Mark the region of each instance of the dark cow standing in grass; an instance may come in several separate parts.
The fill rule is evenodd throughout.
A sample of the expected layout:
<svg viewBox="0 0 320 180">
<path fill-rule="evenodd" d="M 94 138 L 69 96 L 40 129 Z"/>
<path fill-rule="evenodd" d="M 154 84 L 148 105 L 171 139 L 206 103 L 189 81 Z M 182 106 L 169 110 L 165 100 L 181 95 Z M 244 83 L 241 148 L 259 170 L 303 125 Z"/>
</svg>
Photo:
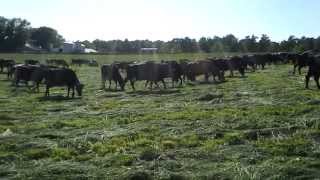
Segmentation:
<svg viewBox="0 0 320 180">
<path fill-rule="evenodd" d="M 245 67 L 245 69 L 249 69 L 247 68 L 250 67 L 251 71 L 254 72 L 256 71 L 256 67 L 255 60 L 254 60 L 252 55 L 244 55 L 243 58 L 244 63 Z"/>
<path fill-rule="evenodd" d="M 182 77 L 183 81 L 185 81 L 187 76 L 187 67 L 189 62 L 192 62 L 190 60 L 186 59 L 180 59 L 178 63 L 182 72 Z"/>
<path fill-rule="evenodd" d="M 318 89 L 320 89 L 319 79 L 320 75 L 320 56 L 311 56 L 309 55 L 304 57 L 304 61 L 308 62 L 307 63 L 308 68 L 309 66 L 308 72 L 305 78 L 305 86 L 308 90 L 309 86 L 309 81 L 310 77 L 314 77 L 314 79 L 317 85 Z"/>
<path fill-rule="evenodd" d="M 297 67 L 298 69 L 299 75 L 301 75 L 301 69 L 304 67 L 308 66 L 308 64 L 307 60 L 309 59 L 309 55 L 312 55 L 307 52 L 306 53 L 298 54 L 292 54 L 288 55 L 288 58 L 291 59 L 294 67 L 293 68 L 293 74 L 295 74 L 296 70 Z"/>
<path fill-rule="evenodd" d="M 244 60 L 243 59 L 243 58 L 236 56 L 235 56 L 228 59 L 214 59 L 210 58 L 209 60 L 223 72 L 223 73 L 228 70 L 230 71 L 230 77 L 233 77 L 234 75 L 234 71 L 237 70 L 238 70 L 241 75 L 244 76 L 246 65 Z"/>
<path fill-rule="evenodd" d="M 109 88 L 110 90 L 112 81 L 114 81 L 116 85 L 115 87 L 117 90 L 118 83 L 121 89 L 121 90 L 125 90 L 124 89 L 125 84 L 123 79 L 121 75 L 119 70 L 119 66 L 116 64 L 106 64 L 101 66 L 101 74 L 102 84 L 102 88 L 105 89 L 105 84 L 108 79 L 109 83 Z"/>
<path fill-rule="evenodd" d="M 15 65 L 15 61 L 14 60 L 10 60 L 0 59 L 0 72 L 3 73 L 5 68 L 6 68 L 8 76 L 9 78 L 9 72 L 14 65 Z"/>
<path fill-rule="evenodd" d="M 160 66 L 159 79 L 164 78 L 171 78 L 172 80 L 172 87 L 174 87 L 174 83 L 179 83 L 180 80 L 180 86 L 182 86 L 183 80 L 183 74 L 184 74 L 182 66 L 176 61 L 163 61 L 163 62 Z M 165 69 L 166 67 L 167 69 L 167 70 Z"/>
<path fill-rule="evenodd" d="M 17 87 L 22 80 L 28 87 L 28 82 L 30 81 L 34 82 L 33 87 L 39 91 L 39 85 L 43 79 L 44 77 L 44 67 L 42 67 L 38 65 L 29 65 L 19 64 L 21 65 L 16 65 L 14 68 L 14 83 Z"/>
<path fill-rule="evenodd" d="M 254 61 L 257 69 L 258 68 L 260 67 L 260 69 L 264 70 L 266 65 L 268 61 L 268 58 L 266 54 L 254 54 L 252 58 L 253 58 Z"/>
<path fill-rule="evenodd" d="M 145 86 L 146 88 L 149 83 L 150 85 L 151 90 L 154 83 L 158 86 L 158 82 L 161 81 L 164 87 L 165 88 L 166 88 L 166 84 L 165 83 L 164 78 L 171 77 L 170 74 L 171 70 L 169 64 L 165 63 L 156 63 L 152 61 L 136 64 L 129 64 L 126 69 L 127 75 L 125 82 L 130 81 L 133 90 L 135 90 L 135 86 L 134 85 L 135 81 L 141 81 L 145 80 L 146 82 Z"/>
<path fill-rule="evenodd" d="M 196 76 L 203 75 L 205 76 L 205 81 L 209 81 L 209 76 L 212 75 L 213 77 L 213 81 L 216 81 L 215 77 L 218 77 L 219 81 L 223 81 L 224 79 L 224 74 L 222 70 L 219 66 L 212 61 L 208 60 L 199 60 L 201 61 L 192 62 L 188 64 L 187 71 L 187 78 L 192 81 L 194 81 L 196 80 Z"/>
<path fill-rule="evenodd" d="M 234 75 L 233 72 L 234 70 L 238 70 L 242 77 L 243 76 L 245 75 L 245 67 L 246 65 L 243 59 L 244 58 L 242 58 L 238 56 L 233 56 L 233 58 L 232 56 L 228 62 L 228 64 L 230 72 L 231 77 L 235 76 Z"/>
<path fill-rule="evenodd" d="M 66 68 L 59 68 L 57 69 L 50 69 L 45 72 L 45 79 L 46 89 L 45 96 L 49 96 L 49 89 L 56 86 L 67 86 L 67 97 L 69 97 L 70 93 L 70 88 L 72 91 L 72 98 L 74 98 L 74 89 L 76 89 L 78 96 L 82 96 L 82 92 L 84 85 L 81 84 L 76 74 L 73 70 Z"/>
</svg>

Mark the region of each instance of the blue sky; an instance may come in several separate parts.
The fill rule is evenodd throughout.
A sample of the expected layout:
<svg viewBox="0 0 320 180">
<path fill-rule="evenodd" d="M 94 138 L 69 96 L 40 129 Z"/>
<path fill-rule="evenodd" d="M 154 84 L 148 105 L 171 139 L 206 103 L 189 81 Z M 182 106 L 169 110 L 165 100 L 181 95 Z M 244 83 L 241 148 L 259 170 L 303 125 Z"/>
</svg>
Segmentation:
<svg viewBox="0 0 320 180">
<path fill-rule="evenodd" d="M 320 0 L 50 0 L 29 0 L 25 1 L 19 0 L 1 1 L 0 15 L 8 18 L 17 17 L 25 18 L 30 21 L 33 27 L 46 26 L 53 27 L 69 41 L 103 39 L 103 40 L 120 39 L 128 38 L 130 40 L 140 39 L 161 40 L 169 40 L 175 37 L 183 37 L 187 36 L 194 38 L 219 36 L 223 36 L 231 33 L 240 38 L 253 34 L 260 36 L 262 34 L 268 34 L 273 40 L 280 41 L 289 37 L 289 35 L 315 37 L 319 36 Z"/>
</svg>

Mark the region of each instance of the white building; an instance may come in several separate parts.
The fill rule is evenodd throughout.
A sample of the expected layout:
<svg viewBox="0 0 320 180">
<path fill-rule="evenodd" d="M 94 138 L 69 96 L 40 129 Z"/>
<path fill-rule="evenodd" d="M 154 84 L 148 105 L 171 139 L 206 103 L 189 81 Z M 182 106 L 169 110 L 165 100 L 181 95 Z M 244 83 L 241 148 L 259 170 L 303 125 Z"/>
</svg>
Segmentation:
<svg viewBox="0 0 320 180">
<path fill-rule="evenodd" d="M 64 42 L 60 48 L 53 48 L 52 47 L 51 52 L 55 52 L 70 53 L 97 53 L 97 51 L 93 49 L 89 49 L 85 48 L 85 45 L 84 45 L 79 42 Z"/>
<path fill-rule="evenodd" d="M 141 47 L 140 52 L 145 53 L 156 53 L 158 50 L 158 48 L 142 48 Z"/>
</svg>

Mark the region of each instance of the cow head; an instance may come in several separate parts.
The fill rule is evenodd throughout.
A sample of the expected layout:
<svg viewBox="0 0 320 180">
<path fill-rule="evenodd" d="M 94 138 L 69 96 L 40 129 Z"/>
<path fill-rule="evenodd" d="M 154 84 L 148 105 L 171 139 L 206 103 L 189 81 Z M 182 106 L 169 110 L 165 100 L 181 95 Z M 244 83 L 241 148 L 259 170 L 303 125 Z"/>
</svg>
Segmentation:
<svg viewBox="0 0 320 180">
<path fill-rule="evenodd" d="M 84 85 L 83 84 L 79 84 L 76 86 L 76 90 L 78 94 L 78 96 L 82 96 L 82 92 Z"/>
</svg>

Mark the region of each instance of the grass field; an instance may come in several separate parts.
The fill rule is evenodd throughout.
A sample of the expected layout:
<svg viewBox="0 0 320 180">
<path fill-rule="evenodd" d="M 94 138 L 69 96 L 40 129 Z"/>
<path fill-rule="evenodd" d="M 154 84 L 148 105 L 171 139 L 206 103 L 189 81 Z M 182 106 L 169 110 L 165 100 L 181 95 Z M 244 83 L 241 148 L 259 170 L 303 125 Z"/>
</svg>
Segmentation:
<svg viewBox="0 0 320 180">
<path fill-rule="evenodd" d="M 27 179 L 228 179 L 315 179 L 320 177 L 320 91 L 316 90 L 314 82 L 310 83 L 313 90 L 304 90 L 304 77 L 291 74 L 291 65 L 273 65 L 264 70 L 246 74 L 245 78 L 227 78 L 227 82 L 220 84 L 208 84 L 204 83 L 188 84 L 178 88 L 151 91 L 144 89 L 143 83 L 139 83 L 135 93 L 128 85 L 125 92 L 100 90 L 100 69 L 91 67 L 74 68 L 85 86 L 83 97 L 71 100 L 62 98 L 66 93 L 64 88 L 54 88 L 51 91 L 52 98 L 43 98 L 45 88 L 41 87 L 41 93 L 32 93 L 27 87 L 14 88 L 4 75 L 0 75 L 0 178 Z M 184 58 L 195 59 L 215 55 L 205 54 L 185 54 L 181 55 L 127 55 L 97 56 L 91 57 L 105 63 L 116 60 L 175 59 Z M 54 58 L 55 55 L 38 55 L 2 54 L 0 57 L 16 59 L 20 61 L 30 58 L 43 60 L 49 58 Z M 68 55 L 63 58 L 69 60 L 74 56 Z"/>
</svg>

